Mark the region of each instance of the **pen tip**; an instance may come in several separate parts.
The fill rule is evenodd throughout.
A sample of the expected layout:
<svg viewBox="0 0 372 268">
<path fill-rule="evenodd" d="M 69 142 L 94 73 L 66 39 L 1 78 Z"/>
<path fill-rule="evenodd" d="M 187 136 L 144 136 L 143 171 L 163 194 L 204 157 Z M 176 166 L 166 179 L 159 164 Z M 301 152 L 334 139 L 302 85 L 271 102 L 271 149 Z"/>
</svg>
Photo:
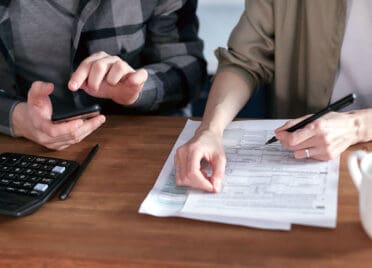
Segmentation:
<svg viewBox="0 0 372 268">
<path fill-rule="evenodd" d="M 268 145 L 277 141 L 276 137 L 274 136 L 266 142 L 265 145 Z"/>
</svg>

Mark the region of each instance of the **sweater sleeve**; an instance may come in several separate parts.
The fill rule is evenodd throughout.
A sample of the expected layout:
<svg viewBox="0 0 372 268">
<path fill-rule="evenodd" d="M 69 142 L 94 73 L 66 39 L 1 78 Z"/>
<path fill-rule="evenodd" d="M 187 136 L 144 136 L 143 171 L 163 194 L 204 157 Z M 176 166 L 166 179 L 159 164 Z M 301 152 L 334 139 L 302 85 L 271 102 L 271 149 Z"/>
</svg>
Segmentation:
<svg viewBox="0 0 372 268">
<path fill-rule="evenodd" d="M 269 84 L 273 80 L 274 74 L 274 51 L 275 47 L 274 24 L 274 14 L 272 1 L 268 0 L 246 0 L 245 9 L 238 23 L 233 30 L 228 41 L 228 48 L 218 48 L 215 53 L 219 61 L 218 71 L 227 69 L 240 75 L 248 84 L 251 89 L 255 89 L 259 84 Z"/>
<path fill-rule="evenodd" d="M 206 77 L 206 65 L 203 55 L 203 42 L 199 39 L 197 34 L 198 28 L 198 21 L 196 15 L 197 0 L 191 0 L 186 1 L 176 0 L 161 0 L 158 4 L 151 19 L 148 24 L 147 29 L 147 39 L 143 55 L 146 62 L 145 69 L 149 72 L 149 77 L 145 84 L 139 97 L 131 107 L 146 111 L 165 110 L 180 108 L 184 106 L 189 102 L 197 97 L 203 82 Z"/>
<path fill-rule="evenodd" d="M 1 91 L 0 94 L 0 133 L 13 136 L 12 115 L 15 106 L 21 101 L 17 99 L 13 99 L 5 95 L 1 94 Z"/>
</svg>

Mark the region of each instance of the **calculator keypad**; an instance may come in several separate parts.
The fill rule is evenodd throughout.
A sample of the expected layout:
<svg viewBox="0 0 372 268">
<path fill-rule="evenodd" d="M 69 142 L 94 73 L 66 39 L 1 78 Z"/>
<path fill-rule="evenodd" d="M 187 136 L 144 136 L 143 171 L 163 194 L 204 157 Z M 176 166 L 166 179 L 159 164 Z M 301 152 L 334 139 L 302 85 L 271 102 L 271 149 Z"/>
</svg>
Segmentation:
<svg viewBox="0 0 372 268">
<path fill-rule="evenodd" d="M 11 153 L 5 153 L 0 155 L 0 190 L 13 193 L 24 195 L 39 196 L 46 192 L 55 181 L 64 176 L 71 161 L 53 158 L 19 154 Z"/>
</svg>

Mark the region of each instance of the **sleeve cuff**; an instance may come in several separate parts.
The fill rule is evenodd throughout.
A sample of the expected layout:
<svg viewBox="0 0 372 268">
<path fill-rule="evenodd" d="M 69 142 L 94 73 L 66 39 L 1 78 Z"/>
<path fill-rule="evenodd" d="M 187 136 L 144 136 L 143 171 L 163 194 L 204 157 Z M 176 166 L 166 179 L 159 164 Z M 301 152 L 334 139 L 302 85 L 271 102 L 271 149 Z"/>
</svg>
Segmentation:
<svg viewBox="0 0 372 268">
<path fill-rule="evenodd" d="M 12 122 L 12 115 L 15 107 L 20 101 L 7 98 L 1 98 L 0 115 L 0 133 L 2 133 L 11 136 L 15 136 L 14 134 Z"/>
<path fill-rule="evenodd" d="M 160 101 L 163 99 L 164 91 L 164 87 L 162 82 L 161 81 L 152 70 L 147 70 L 149 74 L 149 76 L 143 87 L 140 92 L 139 96 L 135 102 L 127 108 L 129 108 L 134 109 L 142 111 L 153 111 L 157 109 L 158 109 Z"/>
</svg>

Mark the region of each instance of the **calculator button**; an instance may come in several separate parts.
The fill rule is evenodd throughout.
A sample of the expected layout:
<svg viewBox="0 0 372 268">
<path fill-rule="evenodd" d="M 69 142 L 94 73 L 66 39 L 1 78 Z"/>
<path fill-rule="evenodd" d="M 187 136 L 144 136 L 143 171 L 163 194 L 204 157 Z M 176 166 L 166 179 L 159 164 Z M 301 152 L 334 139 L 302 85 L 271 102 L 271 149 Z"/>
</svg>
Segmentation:
<svg viewBox="0 0 372 268">
<path fill-rule="evenodd" d="M 24 189 L 20 188 L 22 189 L 17 189 L 17 192 L 23 194 L 28 194 L 29 190 Z"/>
<path fill-rule="evenodd" d="M 27 168 L 29 169 L 24 170 L 24 173 L 27 174 L 32 174 L 33 173 L 33 169 Z"/>
<path fill-rule="evenodd" d="M 49 171 L 54 167 L 51 165 L 43 164 L 45 165 L 41 165 L 40 168 L 41 169 L 45 171 Z"/>
<path fill-rule="evenodd" d="M 63 166 L 56 166 L 52 169 L 52 173 L 53 172 L 61 174 L 67 169 Z"/>
<path fill-rule="evenodd" d="M 64 160 L 59 163 L 62 167 L 63 166 L 68 167 L 70 164 L 68 161 Z"/>
<path fill-rule="evenodd" d="M 5 190 L 9 192 L 14 192 L 17 190 L 13 187 L 6 187 Z"/>
<path fill-rule="evenodd" d="M 19 173 L 23 171 L 23 169 L 19 167 L 14 167 L 13 170 L 13 172 Z"/>
<path fill-rule="evenodd" d="M 31 176 L 33 177 L 29 177 L 27 181 L 35 183 L 39 181 L 41 178 L 37 176 Z"/>
<path fill-rule="evenodd" d="M 35 175 L 41 176 L 45 176 L 47 173 L 48 172 L 41 170 L 39 170 L 35 172 Z"/>
<path fill-rule="evenodd" d="M 48 185 L 52 183 L 53 181 L 53 179 L 43 178 L 41 181 L 41 183 L 48 184 Z"/>
<path fill-rule="evenodd" d="M 47 163 L 53 165 L 55 165 L 58 161 L 55 159 L 48 159 Z"/>
<path fill-rule="evenodd" d="M 8 185 L 10 182 L 10 180 L 6 179 L 1 179 L 0 182 L 0 184 L 4 185 Z"/>
<path fill-rule="evenodd" d="M 4 177 L 4 178 L 9 179 L 14 179 L 16 175 L 15 173 L 7 173 Z"/>
<path fill-rule="evenodd" d="M 34 183 L 26 182 L 24 182 L 22 186 L 23 188 L 32 189 L 34 185 Z"/>
<path fill-rule="evenodd" d="M 25 156 L 23 160 L 30 162 L 34 160 L 35 158 L 35 156 L 28 155 L 26 156 Z"/>
<path fill-rule="evenodd" d="M 48 160 L 46 158 L 42 157 L 38 157 L 33 160 L 36 162 L 40 163 L 44 163 Z"/>
<path fill-rule="evenodd" d="M 36 197 L 41 195 L 41 192 L 33 190 L 31 192 L 30 190 L 30 195 L 35 196 L 36 196 Z"/>
<path fill-rule="evenodd" d="M 9 166 L 2 166 L 1 169 L 1 171 L 9 171 L 11 167 Z"/>
<path fill-rule="evenodd" d="M 3 164 L 6 164 L 12 166 L 14 165 L 20 160 L 21 156 L 13 156 L 9 158 L 8 158 L 6 162 Z"/>
<path fill-rule="evenodd" d="M 40 164 L 38 163 L 32 163 L 29 167 L 34 169 L 38 169 L 40 166 Z"/>
<path fill-rule="evenodd" d="M 19 163 L 19 166 L 24 167 L 22 168 L 28 167 L 30 163 L 26 161 L 23 161 Z"/>
<path fill-rule="evenodd" d="M 8 158 L 5 156 L 1 156 L 0 159 L 0 164 L 4 163 Z"/>
<path fill-rule="evenodd" d="M 48 188 L 48 185 L 46 184 L 38 183 L 34 186 L 33 190 L 41 192 L 45 192 Z"/>
<path fill-rule="evenodd" d="M 17 179 L 22 180 L 27 180 L 28 178 L 29 177 L 23 174 L 19 174 L 18 176 L 17 174 Z"/>
<path fill-rule="evenodd" d="M 18 181 L 12 181 L 11 185 L 17 187 L 21 186 L 22 184 L 22 182 Z"/>
<path fill-rule="evenodd" d="M 56 178 L 61 174 L 59 174 L 54 172 L 50 172 L 47 176 L 47 177 L 55 179 Z"/>
</svg>

